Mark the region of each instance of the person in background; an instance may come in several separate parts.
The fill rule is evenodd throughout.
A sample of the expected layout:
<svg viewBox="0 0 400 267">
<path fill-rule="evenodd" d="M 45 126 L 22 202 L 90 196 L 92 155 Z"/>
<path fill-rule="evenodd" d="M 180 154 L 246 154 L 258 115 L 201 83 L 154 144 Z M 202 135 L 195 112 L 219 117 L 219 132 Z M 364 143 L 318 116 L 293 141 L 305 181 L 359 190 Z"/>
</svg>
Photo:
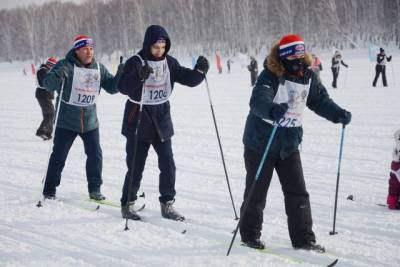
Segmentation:
<svg viewBox="0 0 400 267">
<path fill-rule="evenodd" d="M 230 58 L 227 60 L 227 68 L 229 74 L 231 69 L 231 64 L 234 63 Z"/>
<path fill-rule="evenodd" d="M 221 57 L 217 52 L 216 57 L 216 64 L 219 74 L 222 74 L 222 68 Z"/>
<path fill-rule="evenodd" d="M 322 64 L 319 58 L 316 54 L 313 53 L 312 56 L 312 60 L 311 69 L 317 76 L 320 81 L 320 71 L 322 71 Z"/>
<path fill-rule="evenodd" d="M 51 57 L 46 60 L 45 64 L 42 64 L 36 74 L 37 80 L 37 88 L 35 92 L 35 96 L 40 106 L 42 113 L 43 118 L 41 123 L 39 127 L 36 132 L 36 135 L 40 137 L 44 140 L 48 140 L 52 138 L 53 124 L 55 109 L 54 111 L 54 106 L 52 101 L 54 98 L 54 92 L 46 90 L 44 86 L 44 79 L 48 73 L 57 62 L 55 58 Z"/>
<path fill-rule="evenodd" d="M 332 58 L 332 64 L 331 68 L 333 76 L 333 80 L 332 85 L 333 88 L 337 88 L 337 81 L 339 73 L 340 67 L 341 64 L 347 68 L 348 68 L 348 65 L 342 60 L 342 56 L 340 52 L 341 51 L 336 50 L 333 57 Z"/>
<path fill-rule="evenodd" d="M 389 182 L 389 187 L 388 191 L 387 202 L 388 208 L 393 210 L 398 209 L 400 209 L 400 153 L 400 130 L 397 130 L 394 135 L 395 141 L 395 146 L 393 150 L 392 156 L 393 158 L 391 164 L 391 168 Z"/>
<path fill-rule="evenodd" d="M 383 48 L 380 48 L 380 52 L 381 53 L 377 54 L 377 63 L 375 69 L 376 72 L 375 77 L 373 81 L 373 87 L 376 87 L 376 83 L 381 73 L 382 74 L 382 78 L 383 86 L 386 87 L 387 87 L 386 71 L 386 62 L 390 62 L 392 58 L 392 56 L 386 56 L 385 52 Z"/>
<path fill-rule="evenodd" d="M 248 66 L 248 70 L 250 71 L 251 77 L 251 86 L 255 86 L 254 85 L 256 81 L 258 76 L 258 64 L 256 60 L 252 55 L 250 58 L 251 60 L 249 65 Z"/>
</svg>

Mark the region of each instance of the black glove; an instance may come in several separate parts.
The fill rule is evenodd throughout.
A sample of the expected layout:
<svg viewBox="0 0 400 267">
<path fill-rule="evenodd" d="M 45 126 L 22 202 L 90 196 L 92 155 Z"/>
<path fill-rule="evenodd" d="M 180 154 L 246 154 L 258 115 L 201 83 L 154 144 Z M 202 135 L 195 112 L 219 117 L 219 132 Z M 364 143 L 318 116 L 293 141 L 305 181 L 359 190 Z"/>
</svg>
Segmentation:
<svg viewBox="0 0 400 267">
<path fill-rule="evenodd" d="M 140 67 L 138 74 L 138 76 L 141 81 L 145 81 L 150 75 L 152 72 L 153 74 L 153 69 L 149 66 L 147 61 L 145 61 L 145 65 Z"/>
<path fill-rule="evenodd" d="M 337 122 L 342 124 L 345 125 L 349 124 L 351 122 L 352 114 L 344 109 L 340 111 L 337 116 Z"/>
<path fill-rule="evenodd" d="M 275 121 L 279 120 L 279 119 L 283 118 L 284 114 L 287 112 L 288 108 L 288 104 L 286 103 L 283 103 L 279 104 L 274 104 L 272 108 L 271 107 L 270 112 L 269 114 L 271 118 Z"/>
<path fill-rule="evenodd" d="M 198 57 L 195 67 L 194 68 L 194 69 L 199 71 L 205 74 L 207 73 L 209 69 L 209 65 L 208 61 L 205 57 L 201 56 Z"/>
<path fill-rule="evenodd" d="M 120 63 L 118 66 L 118 67 L 117 71 L 120 72 L 122 72 L 124 68 L 125 63 L 124 65 L 124 63 Z"/>
</svg>

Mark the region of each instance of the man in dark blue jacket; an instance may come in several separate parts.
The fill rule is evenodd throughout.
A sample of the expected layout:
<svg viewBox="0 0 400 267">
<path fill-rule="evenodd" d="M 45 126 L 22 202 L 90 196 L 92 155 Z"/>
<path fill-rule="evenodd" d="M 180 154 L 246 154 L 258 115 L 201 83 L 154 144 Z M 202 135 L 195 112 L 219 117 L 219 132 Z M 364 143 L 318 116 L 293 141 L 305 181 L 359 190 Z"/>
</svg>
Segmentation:
<svg viewBox="0 0 400 267">
<path fill-rule="evenodd" d="M 303 175 L 302 166 L 298 147 L 302 139 L 302 123 L 303 113 L 306 106 L 317 114 L 335 123 L 349 124 L 351 117 L 351 113 L 341 108 L 330 99 L 328 93 L 315 74 L 308 68 L 311 64 L 311 55 L 305 52 L 304 41 L 298 35 L 287 35 L 281 39 L 279 43 L 274 46 L 267 58 L 265 68 L 260 75 L 253 90 L 250 102 L 250 110 L 246 123 L 243 140 L 244 146 L 244 158 L 246 170 L 246 186 L 243 199 L 246 200 L 253 182 L 268 139 L 271 135 L 275 123 L 280 123 L 277 130 L 253 193 L 250 198 L 247 210 L 243 213 L 243 203 L 241 210 L 242 221 L 240 232 L 243 243 L 249 247 L 263 249 L 265 244 L 260 240 L 263 218 L 263 212 L 266 202 L 267 193 L 275 168 L 283 190 L 290 238 L 294 248 L 299 249 L 314 250 L 323 252 L 324 248 L 316 244 L 315 236 L 312 230 L 312 220 L 310 202 Z"/>
<path fill-rule="evenodd" d="M 170 111 L 170 104 L 168 100 L 175 82 L 192 87 L 196 86 L 202 82 L 209 68 L 208 61 L 200 55 L 193 70 L 180 66 L 176 59 L 168 55 L 171 44 L 170 38 L 163 27 L 156 25 L 151 25 L 146 31 L 142 50 L 136 55 L 127 60 L 118 86 L 121 93 L 127 95 L 128 99 L 125 106 L 122 133 L 127 139 L 126 148 L 126 162 L 128 169 L 125 178 L 121 200 L 121 209 L 122 217 L 137 220 L 141 219 L 134 205 L 140 185 L 149 148 L 152 145 L 158 156 L 158 165 L 160 170 L 159 183 L 161 213 L 164 218 L 175 220 L 184 220 L 183 216 L 176 211 L 173 206 L 175 194 L 175 166 L 170 138 L 174 135 Z M 144 104 L 141 121 L 139 126 L 137 147 L 134 147 L 135 131 L 137 126 L 140 104 Z M 129 186 L 129 180 L 132 170 L 133 176 L 132 186 L 130 190 L 130 196 L 128 196 Z M 136 149 L 136 156 L 133 170 L 132 166 L 133 154 Z"/>
</svg>

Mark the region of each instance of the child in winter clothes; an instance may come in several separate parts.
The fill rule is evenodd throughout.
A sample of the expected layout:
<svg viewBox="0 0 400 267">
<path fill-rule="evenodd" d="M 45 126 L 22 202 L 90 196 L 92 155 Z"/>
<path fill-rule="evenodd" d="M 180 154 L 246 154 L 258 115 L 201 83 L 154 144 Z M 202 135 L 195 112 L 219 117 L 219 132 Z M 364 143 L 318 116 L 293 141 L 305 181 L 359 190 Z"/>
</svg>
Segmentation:
<svg viewBox="0 0 400 267">
<path fill-rule="evenodd" d="M 388 194 L 387 198 L 387 202 L 389 209 L 400 209 L 400 201 L 399 203 L 400 197 L 400 130 L 397 130 L 394 135 L 396 144 L 394 149 L 393 152 L 393 160 L 391 164 L 391 170 L 390 174 Z"/>
</svg>

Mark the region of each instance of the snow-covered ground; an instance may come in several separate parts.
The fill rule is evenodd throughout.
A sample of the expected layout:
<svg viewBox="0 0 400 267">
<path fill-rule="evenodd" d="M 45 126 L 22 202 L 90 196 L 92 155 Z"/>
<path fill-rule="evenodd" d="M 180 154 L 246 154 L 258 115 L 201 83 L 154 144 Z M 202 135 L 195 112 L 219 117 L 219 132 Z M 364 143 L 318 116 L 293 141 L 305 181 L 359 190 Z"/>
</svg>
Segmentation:
<svg viewBox="0 0 400 267">
<path fill-rule="evenodd" d="M 158 168 L 154 150 L 149 153 L 141 189 L 146 193 L 146 209 L 142 212 L 143 222 L 129 222 L 130 231 L 124 231 L 124 222 L 118 208 L 103 206 L 95 212 L 96 204 L 84 201 L 87 197 L 83 142 L 78 138 L 71 149 L 57 194 L 62 201 L 47 201 L 41 209 L 35 206 L 41 195 L 41 183 L 47 163 L 50 142 L 41 141 L 34 133 L 41 120 L 41 112 L 34 96 L 35 82 L 31 75 L 22 76 L 22 63 L 0 63 L 0 70 L 0 214 L 0 266 L 248 266 L 322 266 L 339 257 L 338 266 L 400 266 L 400 212 L 375 205 L 386 200 L 394 130 L 399 128 L 398 102 L 400 98 L 400 54 L 394 54 L 394 63 L 389 63 L 387 71 L 389 87 L 371 87 L 374 71 L 374 63 L 369 62 L 366 51 L 345 51 L 344 58 L 350 69 L 342 68 L 339 78 L 339 89 L 331 89 L 330 54 L 321 54 L 323 65 L 322 78 L 333 100 L 353 113 L 352 123 L 346 128 L 341 172 L 336 229 L 340 234 L 331 236 L 336 178 L 341 127 L 324 120 L 308 110 L 305 115 L 302 157 L 306 182 L 311 198 L 315 234 L 319 243 L 326 246 L 328 253 L 324 256 L 292 249 L 288 235 L 282 192 L 277 177 L 273 179 L 269 192 L 265 214 L 262 238 L 273 251 L 304 260 L 301 264 L 291 259 L 263 253 L 240 246 L 240 237 L 237 237 L 230 256 L 225 256 L 236 223 L 229 197 L 206 89 L 204 83 L 195 88 L 187 88 L 177 84 L 171 99 L 173 121 L 176 133 L 172 140 L 177 170 L 176 195 L 176 208 L 187 217 L 187 222 L 173 222 L 161 218 L 158 200 Z M 231 74 L 218 75 L 214 68 L 209 72 L 208 79 L 237 211 L 241 205 L 244 182 L 243 146 L 241 140 L 251 92 L 249 73 L 235 62 Z M 121 95 L 109 95 L 103 92 L 98 103 L 98 112 L 104 161 L 103 166 L 103 193 L 114 202 L 119 202 L 125 171 L 125 139 L 120 133 L 125 97 Z M 350 194 L 354 196 L 354 201 L 345 200 Z"/>
</svg>

